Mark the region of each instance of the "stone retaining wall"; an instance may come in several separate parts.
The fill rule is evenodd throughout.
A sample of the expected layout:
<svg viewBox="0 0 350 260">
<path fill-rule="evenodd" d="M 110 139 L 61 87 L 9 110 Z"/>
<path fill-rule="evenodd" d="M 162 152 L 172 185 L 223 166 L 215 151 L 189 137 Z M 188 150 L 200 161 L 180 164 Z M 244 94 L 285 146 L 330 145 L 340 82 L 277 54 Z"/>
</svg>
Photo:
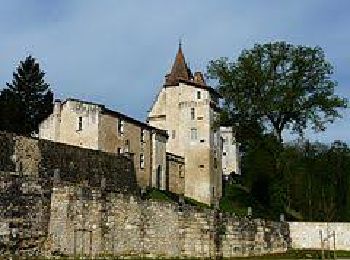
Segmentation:
<svg viewBox="0 0 350 260">
<path fill-rule="evenodd" d="M 180 204 L 141 200 L 131 159 L 126 157 L 47 141 L 13 135 L 0 132 L 0 185 L 1 189 L 0 212 L 0 252 L 3 256 L 7 254 L 24 255 L 46 255 L 65 254 L 70 256 L 77 255 L 97 255 L 167 257 L 222 257 L 257 255 L 282 252 L 286 251 L 289 241 L 289 233 L 288 224 L 254 219 L 243 219 L 230 215 L 226 215 L 213 210 L 196 208 Z"/>
<path fill-rule="evenodd" d="M 104 193 L 100 190 L 77 187 L 65 187 L 55 188 L 52 196 L 50 225 L 49 229 L 50 247 L 49 251 L 69 255 L 88 255 L 92 256 L 101 255 L 128 256 L 161 257 L 225 257 L 259 255 L 270 253 L 281 253 L 286 251 L 289 241 L 289 230 L 287 223 L 272 222 L 256 219 L 239 218 L 231 215 L 227 215 L 211 210 L 205 210 L 187 206 L 181 206 L 177 204 L 153 201 L 144 201 L 136 197 L 113 193 Z"/>
<path fill-rule="evenodd" d="M 19 136 L 12 134 L 0 132 L 0 224 L 1 228 L 0 243 L 0 254 L 27 254 L 36 255 L 40 254 L 39 249 L 47 237 L 50 217 L 51 194 L 55 185 L 73 185 L 100 188 L 110 192 L 122 192 L 126 194 L 138 194 L 138 189 L 132 161 L 126 157 L 52 142 Z"/>
</svg>

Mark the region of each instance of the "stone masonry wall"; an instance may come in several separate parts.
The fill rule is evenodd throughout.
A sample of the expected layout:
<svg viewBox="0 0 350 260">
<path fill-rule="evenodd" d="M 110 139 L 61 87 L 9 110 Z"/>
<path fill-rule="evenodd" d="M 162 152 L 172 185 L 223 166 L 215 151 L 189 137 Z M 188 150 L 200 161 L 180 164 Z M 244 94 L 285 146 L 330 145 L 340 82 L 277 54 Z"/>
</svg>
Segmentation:
<svg viewBox="0 0 350 260">
<path fill-rule="evenodd" d="M 102 188 L 107 191 L 121 192 L 134 194 L 139 192 L 131 160 L 123 156 L 119 156 L 98 151 L 85 149 L 53 142 L 18 136 L 11 134 L 0 132 L 0 223 L 1 227 L 0 244 L 0 253 L 22 254 L 30 254 L 35 255 L 39 254 L 39 249 L 48 235 L 48 230 L 50 215 L 51 196 L 54 187 L 60 185 Z"/>
<path fill-rule="evenodd" d="M 52 212 L 49 230 L 50 245 L 48 254 L 54 252 L 67 255 L 86 255 L 90 256 L 103 255 L 127 256 L 162 257 L 224 257 L 258 255 L 269 253 L 281 253 L 286 251 L 288 244 L 288 227 L 287 223 L 267 222 L 260 220 L 240 219 L 234 216 L 221 214 L 212 210 L 206 210 L 169 203 L 152 201 L 144 201 L 134 196 L 127 196 L 120 194 L 108 193 L 95 189 L 87 189 L 83 192 L 81 187 L 61 187 L 54 189 L 51 205 Z"/>
<path fill-rule="evenodd" d="M 177 204 L 142 200 L 138 197 L 139 191 L 131 160 L 125 157 L 32 138 L 27 138 L 4 133 L 0 133 L 0 185 L 1 189 L 0 212 L 0 252 L 3 256 L 7 254 L 24 255 L 54 255 L 58 254 L 95 256 L 99 255 L 165 257 L 227 257 L 282 252 L 288 248 L 288 225 L 284 223 L 245 219 L 240 219 L 234 216 L 224 215 L 209 209 L 205 210 Z"/>
</svg>

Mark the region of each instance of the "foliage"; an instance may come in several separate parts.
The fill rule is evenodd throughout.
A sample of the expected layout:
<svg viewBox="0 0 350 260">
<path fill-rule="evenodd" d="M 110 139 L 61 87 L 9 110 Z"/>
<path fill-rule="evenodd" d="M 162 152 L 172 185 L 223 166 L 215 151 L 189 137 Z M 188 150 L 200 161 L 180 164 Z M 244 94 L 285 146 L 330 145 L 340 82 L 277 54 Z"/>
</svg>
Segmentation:
<svg viewBox="0 0 350 260">
<path fill-rule="evenodd" d="M 164 190 L 160 190 L 156 188 L 149 188 L 143 196 L 144 199 L 171 202 L 178 203 L 180 199 L 178 194 L 173 193 L 169 191 Z M 208 209 L 213 207 L 190 198 L 185 196 L 183 200 L 186 205 L 189 205 L 197 207 L 204 209 Z"/>
<path fill-rule="evenodd" d="M 282 131 L 288 128 L 302 134 L 309 124 L 317 131 L 325 130 L 327 122 L 333 122 L 340 114 L 337 108 L 344 108 L 348 105 L 345 99 L 334 95 L 334 89 L 337 84 L 331 77 L 333 73 L 333 67 L 325 58 L 323 50 L 319 47 L 314 48 L 302 46 L 296 46 L 283 42 L 256 44 L 253 49 L 243 51 L 236 62 L 229 62 L 227 58 L 223 58 L 209 62 L 208 77 L 218 81 L 218 89 L 224 99 L 222 120 L 236 127 L 237 139 L 240 143 L 249 136 L 254 139 L 260 136 L 262 131 L 273 133 L 279 142 L 282 142 Z"/>
<path fill-rule="evenodd" d="M 158 201 L 168 201 L 166 202 L 178 201 L 172 195 L 165 191 L 162 191 L 155 188 L 150 188 L 144 196 L 145 199 L 157 200 Z"/>
<path fill-rule="evenodd" d="M 0 129 L 25 135 L 30 135 L 38 132 L 38 126 L 48 115 L 52 113 L 53 105 L 53 94 L 49 88 L 49 86 L 44 80 L 45 73 L 40 68 L 34 57 L 28 56 L 25 60 L 20 62 L 20 64 L 17 68 L 17 72 L 13 72 L 13 79 L 11 83 L 6 83 L 8 88 L 3 89 L 0 96 Z"/>
<path fill-rule="evenodd" d="M 334 94 L 337 83 L 332 79 L 333 67 L 325 58 L 323 50 L 319 47 L 296 46 L 285 42 L 276 42 L 264 44 L 257 44 L 250 50 L 244 50 L 236 62 L 231 62 L 226 58 L 211 61 L 208 66 L 208 77 L 217 81 L 217 88 L 224 100 L 219 120 L 221 124 L 234 127 L 237 141 L 242 144 L 243 152 L 242 166 L 243 184 L 248 188 L 250 193 L 259 203 L 272 210 L 274 215 L 278 215 L 283 212 L 290 218 L 301 218 L 309 220 L 348 219 L 347 215 L 349 211 L 349 193 L 345 190 L 348 184 L 349 166 L 345 158 L 349 156 L 348 149 L 345 144 L 340 143 L 329 148 L 322 145 L 303 144 L 292 146 L 283 146 L 282 132 L 288 129 L 303 136 L 305 129 L 310 126 L 316 131 L 322 131 L 326 129 L 327 123 L 332 123 L 337 118 L 341 117 L 339 109 L 347 107 L 347 100 Z"/>
<path fill-rule="evenodd" d="M 242 167 L 243 179 L 243 183 L 249 190 L 251 195 L 265 207 L 270 209 L 274 212 L 273 215 L 279 215 L 283 211 L 288 219 L 296 219 L 308 221 L 350 221 L 350 192 L 348 188 L 350 184 L 350 150 L 346 144 L 337 140 L 330 146 L 318 143 L 303 142 L 303 143 L 286 144 L 280 152 L 280 164 L 279 171 L 274 171 L 274 161 L 273 154 L 266 150 L 266 146 L 260 146 L 250 150 L 243 159 Z"/>
<path fill-rule="evenodd" d="M 226 184 L 225 187 L 223 196 L 220 201 L 220 210 L 224 212 L 233 213 L 238 216 L 247 216 L 248 212 L 248 207 L 252 207 L 253 211 L 252 210 L 253 217 L 262 218 L 267 218 L 272 219 L 278 217 L 273 215 L 273 212 L 269 211 L 268 208 L 264 207 L 262 203 L 253 196 L 245 188 L 238 184 Z"/>
</svg>

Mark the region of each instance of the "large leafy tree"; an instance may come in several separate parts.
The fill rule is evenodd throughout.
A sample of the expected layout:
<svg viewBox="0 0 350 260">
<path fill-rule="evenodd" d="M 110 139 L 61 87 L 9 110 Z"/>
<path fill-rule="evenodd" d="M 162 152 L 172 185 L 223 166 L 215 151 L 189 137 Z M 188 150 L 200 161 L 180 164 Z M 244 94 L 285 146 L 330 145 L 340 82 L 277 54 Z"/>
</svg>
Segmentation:
<svg viewBox="0 0 350 260">
<path fill-rule="evenodd" d="M 38 132 L 38 126 L 48 115 L 52 113 L 53 105 L 53 94 L 49 88 L 49 84 L 46 83 L 44 79 L 45 73 L 41 70 L 37 61 L 32 56 L 28 56 L 25 60 L 20 62 L 16 72 L 13 73 L 13 79 L 11 83 L 6 83 L 7 87 L 1 91 L 0 100 L 0 129 L 25 135 L 30 135 Z"/>
<path fill-rule="evenodd" d="M 319 47 L 314 48 L 289 44 L 285 42 L 274 42 L 276 43 L 258 44 L 252 49 L 243 51 L 236 62 L 231 62 L 226 58 L 210 61 L 208 68 L 208 76 L 218 82 L 217 88 L 224 98 L 223 112 L 226 120 L 235 126 L 239 137 L 242 132 L 250 132 L 256 135 L 256 129 L 260 128 L 264 131 L 270 131 L 277 139 L 282 144 L 282 133 L 284 129 L 289 129 L 302 135 L 309 125 L 316 131 L 325 130 L 327 122 L 333 122 L 340 114 L 338 109 L 347 107 L 346 99 L 334 95 L 334 89 L 337 83 L 332 79 L 333 67 L 325 58 L 323 50 Z M 243 138 L 248 136 L 243 134 Z"/>
</svg>

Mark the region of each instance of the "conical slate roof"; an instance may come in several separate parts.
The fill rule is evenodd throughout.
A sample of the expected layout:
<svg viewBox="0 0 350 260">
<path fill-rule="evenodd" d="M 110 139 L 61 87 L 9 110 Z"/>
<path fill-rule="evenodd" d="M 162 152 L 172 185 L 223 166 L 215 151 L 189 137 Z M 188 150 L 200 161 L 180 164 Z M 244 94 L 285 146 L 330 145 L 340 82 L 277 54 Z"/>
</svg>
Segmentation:
<svg viewBox="0 0 350 260">
<path fill-rule="evenodd" d="M 178 52 L 177 52 L 175 60 L 170 73 L 166 77 L 166 85 L 174 85 L 178 83 L 180 79 L 188 81 L 192 79 L 193 77 L 191 71 L 187 65 L 185 59 L 183 52 L 182 51 L 181 44 L 180 42 L 179 47 Z"/>
</svg>

